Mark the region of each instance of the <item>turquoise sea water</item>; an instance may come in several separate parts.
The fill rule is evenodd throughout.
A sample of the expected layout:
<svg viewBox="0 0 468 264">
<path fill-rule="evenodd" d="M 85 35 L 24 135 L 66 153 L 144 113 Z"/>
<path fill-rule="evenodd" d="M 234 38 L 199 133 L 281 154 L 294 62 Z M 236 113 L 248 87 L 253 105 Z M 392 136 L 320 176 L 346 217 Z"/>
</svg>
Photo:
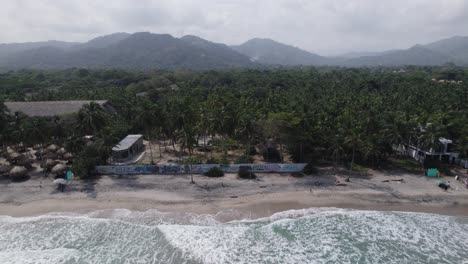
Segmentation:
<svg viewBox="0 0 468 264">
<path fill-rule="evenodd" d="M 164 213 L 153 210 L 145 212 L 134 212 L 126 210 L 110 210 L 81 214 L 52 214 L 36 217 L 18 218 L 0 216 L 0 263 L 186 263 L 356 263 L 468 263 L 468 218 L 417 213 L 366 211 L 330 208 L 320 209 L 311 208 L 278 213 L 266 218 L 224 222 L 237 212 L 227 211 L 214 215 L 200 215 L 177 213 Z"/>
</svg>

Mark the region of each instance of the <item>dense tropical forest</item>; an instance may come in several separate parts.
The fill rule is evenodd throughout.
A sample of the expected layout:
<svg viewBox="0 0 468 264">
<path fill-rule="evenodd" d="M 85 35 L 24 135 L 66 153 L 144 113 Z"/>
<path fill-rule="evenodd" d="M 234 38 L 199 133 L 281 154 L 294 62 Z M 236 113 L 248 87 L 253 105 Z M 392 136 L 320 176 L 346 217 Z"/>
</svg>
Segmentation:
<svg viewBox="0 0 468 264">
<path fill-rule="evenodd" d="M 356 69 L 323 67 L 319 68 L 309 67 L 285 68 L 259 70 L 247 69 L 199 72 L 181 71 L 139 71 L 72 69 L 56 71 L 23 70 L 0 73 L 0 101 L 93 100 L 109 100 L 118 113 L 114 114 L 105 113 L 97 104 L 86 105 L 74 118 L 57 118 L 52 121 L 41 118 L 28 118 L 19 114 L 9 113 L 1 102 L 0 127 L 2 145 L 50 143 L 56 142 L 64 145 L 78 157 L 73 167 L 83 175 L 97 163 L 104 162 L 116 142 L 128 133 L 143 133 L 150 141 L 165 140 L 178 144 L 183 151 L 191 152 L 208 138 L 216 138 L 215 144 L 228 148 L 234 145 L 243 147 L 248 157 L 253 146 L 265 146 L 279 150 L 279 162 L 286 153 L 294 162 L 307 162 L 325 160 L 351 166 L 355 164 L 377 166 L 395 154 L 392 146 L 398 144 L 416 144 L 422 147 L 430 147 L 439 136 L 453 139 L 464 157 L 468 156 L 468 69 L 449 66 L 443 67 L 420 67 Z M 95 134 L 95 144 L 83 144 L 83 135 Z"/>
</svg>

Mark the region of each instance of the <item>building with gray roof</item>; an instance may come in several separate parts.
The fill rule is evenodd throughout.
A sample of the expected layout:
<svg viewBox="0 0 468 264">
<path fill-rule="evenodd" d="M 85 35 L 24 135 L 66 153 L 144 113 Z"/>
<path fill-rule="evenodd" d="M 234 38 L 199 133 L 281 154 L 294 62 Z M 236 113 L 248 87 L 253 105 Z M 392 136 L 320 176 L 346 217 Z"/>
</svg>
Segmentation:
<svg viewBox="0 0 468 264">
<path fill-rule="evenodd" d="M 95 101 L 87 100 L 82 100 L 80 101 L 42 101 L 20 102 L 6 102 L 4 103 L 7 108 L 11 114 L 15 113 L 20 112 L 30 117 L 49 117 L 66 115 L 76 113 L 85 105 L 94 102 L 98 104 L 105 110 L 112 113 L 116 110 L 111 106 L 107 100 L 99 100 Z"/>
<path fill-rule="evenodd" d="M 143 137 L 142 135 L 128 135 L 115 146 L 112 149 L 112 158 L 114 162 L 121 163 L 129 161 L 133 159 L 137 156 L 144 150 Z"/>
</svg>

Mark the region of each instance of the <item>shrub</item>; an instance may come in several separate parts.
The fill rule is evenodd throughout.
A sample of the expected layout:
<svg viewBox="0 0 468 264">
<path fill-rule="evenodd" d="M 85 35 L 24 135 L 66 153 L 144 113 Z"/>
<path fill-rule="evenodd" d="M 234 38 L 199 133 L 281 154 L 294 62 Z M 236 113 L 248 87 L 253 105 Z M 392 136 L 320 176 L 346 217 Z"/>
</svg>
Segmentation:
<svg viewBox="0 0 468 264">
<path fill-rule="evenodd" d="M 77 157 L 74 161 L 73 165 L 71 169 L 74 174 L 82 179 L 90 178 L 95 175 L 95 166 L 105 164 L 105 159 L 102 153 L 93 146 L 86 146 Z"/>
<path fill-rule="evenodd" d="M 214 167 L 210 169 L 209 170 L 209 171 L 204 174 L 205 176 L 212 177 L 220 177 L 224 176 L 224 172 L 219 168 L 218 167 Z"/>
<path fill-rule="evenodd" d="M 228 159 L 226 157 L 223 157 L 219 158 L 211 158 L 206 161 L 206 164 L 228 164 L 230 163 Z"/>
<path fill-rule="evenodd" d="M 301 172 L 294 172 L 290 175 L 295 178 L 300 178 L 304 177 L 304 174 Z"/>
<path fill-rule="evenodd" d="M 210 158 L 206 160 L 206 164 L 221 164 L 221 159 L 215 158 Z"/>
<path fill-rule="evenodd" d="M 253 158 L 249 156 L 245 155 L 241 156 L 234 162 L 237 164 L 248 164 L 253 163 Z"/>
<path fill-rule="evenodd" d="M 303 173 L 309 175 L 313 174 L 317 174 L 318 172 L 318 170 L 312 162 L 310 162 L 304 167 L 303 172 Z"/>
<path fill-rule="evenodd" d="M 270 162 L 281 162 L 282 158 L 280 153 L 276 148 L 272 147 L 268 147 L 262 151 L 262 155 L 265 161 Z"/>
<path fill-rule="evenodd" d="M 203 164 L 203 162 L 200 158 L 196 157 L 190 157 L 192 158 L 188 158 L 180 161 L 179 163 L 182 164 L 186 165 L 193 164 Z"/>
<path fill-rule="evenodd" d="M 245 155 L 255 155 L 257 154 L 257 150 L 255 146 L 251 145 L 250 145 L 248 146 L 247 146 L 245 151 Z"/>
<path fill-rule="evenodd" d="M 238 172 L 238 176 L 242 179 L 255 179 L 256 177 L 256 176 L 249 168 L 245 168 L 241 167 Z"/>
</svg>

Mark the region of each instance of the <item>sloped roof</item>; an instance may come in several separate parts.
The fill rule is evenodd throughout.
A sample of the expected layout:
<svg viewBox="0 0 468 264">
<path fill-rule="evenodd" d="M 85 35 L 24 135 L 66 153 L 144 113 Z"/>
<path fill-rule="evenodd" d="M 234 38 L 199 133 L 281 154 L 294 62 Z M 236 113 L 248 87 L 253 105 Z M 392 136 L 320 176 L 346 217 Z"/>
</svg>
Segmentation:
<svg viewBox="0 0 468 264">
<path fill-rule="evenodd" d="M 114 151 L 120 151 L 129 149 L 131 146 L 141 138 L 144 136 L 142 135 L 128 135 L 115 146 L 111 149 Z"/>
<path fill-rule="evenodd" d="M 105 109 L 104 105 L 109 101 L 105 100 L 92 101 L 90 100 L 85 100 L 81 101 L 46 101 L 24 102 L 5 102 L 5 105 L 12 114 L 16 112 L 21 112 L 31 117 L 42 117 L 57 116 L 69 114 L 76 113 L 86 104 L 94 102 L 100 105 Z"/>
</svg>

